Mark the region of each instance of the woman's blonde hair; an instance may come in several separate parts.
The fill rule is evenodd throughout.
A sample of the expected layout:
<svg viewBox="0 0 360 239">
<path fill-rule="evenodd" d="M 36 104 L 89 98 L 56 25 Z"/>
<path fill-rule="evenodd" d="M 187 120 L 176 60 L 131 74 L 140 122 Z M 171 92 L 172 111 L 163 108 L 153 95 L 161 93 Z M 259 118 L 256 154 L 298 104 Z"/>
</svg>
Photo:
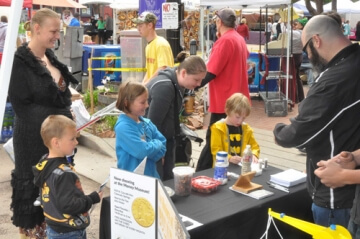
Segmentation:
<svg viewBox="0 0 360 239">
<path fill-rule="evenodd" d="M 142 84 L 137 82 L 130 82 L 130 81 L 126 83 L 122 83 L 119 88 L 117 101 L 116 104 L 116 108 L 124 112 L 125 113 L 131 113 L 130 110 L 130 105 L 134 102 L 137 97 L 147 92 L 147 88 Z"/>
<path fill-rule="evenodd" d="M 76 129 L 76 124 L 74 121 L 67 117 L 63 115 L 49 115 L 43 122 L 41 126 L 41 130 L 40 132 L 44 145 L 49 148 L 51 147 L 51 139 L 54 138 L 60 138 L 64 135 L 65 129 L 69 128 L 72 129 Z"/>
<path fill-rule="evenodd" d="M 249 116 L 251 110 L 251 106 L 248 98 L 241 93 L 234 93 L 232 96 L 227 99 L 225 107 L 225 111 L 228 116 L 231 113 L 233 113 L 241 115 L 245 114 L 245 116 Z"/>
<path fill-rule="evenodd" d="M 47 18 L 60 18 L 59 14 L 52 10 L 48 8 L 43 8 L 41 9 L 36 11 L 36 12 L 32 18 L 31 17 L 31 21 L 27 21 L 24 25 L 24 29 L 27 31 L 29 31 L 33 32 L 34 26 L 35 24 L 39 24 L 41 26 Z"/>
</svg>

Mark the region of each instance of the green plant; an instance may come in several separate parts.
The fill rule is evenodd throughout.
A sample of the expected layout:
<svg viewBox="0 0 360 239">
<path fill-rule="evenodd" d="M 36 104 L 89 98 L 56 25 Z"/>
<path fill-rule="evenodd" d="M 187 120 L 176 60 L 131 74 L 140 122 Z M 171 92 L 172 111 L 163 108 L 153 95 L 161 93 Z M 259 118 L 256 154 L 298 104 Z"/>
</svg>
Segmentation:
<svg viewBox="0 0 360 239">
<path fill-rule="evenodd" d="M 117 93 L 117 91 L 115 87 L 115 86 L 110 85 L 109 88 L 109 92 L 113 92 Z"/>
<path fill-rule="evenodd" d="M 181 115 L 179 117 L 179 121 L 180 123 L 184 123 L 184 124 L 188 123 L 188 121 L 187 116 Z"/>
<path fill-rule="evenodd" d="M 114 130 L 114 127 L 117 121 L 118 117 L 117 116 L 113 116 L 110 115 L 106 116 L 105 115 L 105 119 L 104 117 L 106 123 L 110 130 Z"/>
<path fill-rule="evenodd" d="M 83 96 L 83 100 L 86 108 L 89 108 L 91 106 L 91 102 L 90 91 L 88 90 Z M 99 90 L 94 90 L 93 93 L 93 102 L 95 107 L 98 103 L 98 100 Z"/>
</svg>

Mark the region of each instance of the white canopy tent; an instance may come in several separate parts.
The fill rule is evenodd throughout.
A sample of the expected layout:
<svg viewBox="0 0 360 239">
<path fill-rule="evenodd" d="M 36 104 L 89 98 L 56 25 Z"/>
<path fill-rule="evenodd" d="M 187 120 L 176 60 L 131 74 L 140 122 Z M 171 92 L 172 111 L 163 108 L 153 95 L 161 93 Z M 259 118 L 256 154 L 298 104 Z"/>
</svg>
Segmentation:
<svg viewBox="0 0 360 239">
<path fill-rule="evenodd" d="M 356 25 L 356 24 L 360 19 L 360 2 L 353 3 L 352 1 L 348 0 L 342 0 L 337 2 L 337 12 L 341 15 L 347 20 L 349 20 L 350 24 L 350 25 L 353 29 Z M 331 11 L 331 3 L 330 3 L 323 5 L 324 12 Z"/>
<path fill-rule="evenodd" d="M 110 4 L 114 2 L 114 0 L 79 0 L 79 3 L 82 4 Z"/>
<path fill-rule="evenodd" d="M 353 3 L 355 8 L 358 9 L 360 9 L 360 1 L 355 2 Z"/>
<path fill-rule="evenodd" d="M 357 5 L 350 0 L 342 0 L 337 2 L 337 11 L 339 14 L 348 13 L 360 13 L 360 8 L 356 6 L 360 6 L 358 5 Z M 325 4 L 323 7 L 324 12 L 329 11 L 331 11 L 332 6 L 331 3 L 327 3 L 329 4 Z"/>
<path fill-rule="evenodd" d="M 180 1 L 184 4 L 184 8 L 187 10 L 195 10 L 199 8 L 200 4 L 200 0 L 182 0 Z"/>
<path fill-rule="evenodd" d="M 248 7 L 255 8 L 277 7 L 281 6 L 286 7 L 289 9 L 291 8 L 291 0 L 222 0 L 224 1 L 218 0 L 200 0 L 200 7 L 206 8 L 209 7 L 213 7 L 218 9 L 224 7 L 230 7 L 234 9 L 243 9 Z M 289 67 L 290 47 L 287 47 L 286 81 L 286 99 L 288 99 L 288 95 L 289 73 Z M 205 11 L 200 11 L 201 16 L 200 29 L 203 29 L 204 24 L 203 21 L 204 18 L 203 13 Z M 203 34 L 201 34 L 200 44 L 202 50 L 204 49 L 203 40 Z M 287 31 L 288 38 L 287 46 L 290 46 L 290 42 L 291 38 L 290 35 L 290 31 Z M 291 19 L 291 11 L 287 11 L 288 14 L 287 19 Z M 287 22 L 287 28 L 291 30 L 289 21 Z"/>
<path fill-rule="evenodd" d="M 110 5 L 111 8 L 116 9 L 122 10 L 133 9 L 139 9 L 139 1 L 125 0 L 113 0 L 115 1 L 111 4 Z"/>
<path fill-rule="evenodd" d="M 307 16 L 311 16 L 311 15 L 308 10 L 305 3 L 305 0 L 301 0 L 295 3 L 293 3 L 293 6 L 302 10 L 303 10 L 304 15 Z M 310 3 L 313 8 L 316 9 L 316 3 L 311 1 Z"/>
<path fill-rule="evenodd" d="M 18 33 L 18 28 L 20 21 L 21 13 L 23 4 L 23 0 L 12 0 L 10 9 L 9 14 L 9 18 L 7 32 L 7 36 L 5 40 L 2 63 L 0 70 L 0 126 L 3 126 L 3 121 L 5 110 L 6 101 L 8 93 L 8 89 L 13 65 L 14 54 L 16 47 L 16 40 Z M 0 127 L 0 135 L 1 133 L 2 127 Z"/>
<path fill-rule="evenodd" d="M 219 6 L 238 7 L 240 7 L 245 8 L 246 6 L 257 7 L 261 7 L 278 5 L 285 4 L 291 4 L 291 0 L 226 0 L 222 1 L 216 0 L 200 0 L 200 6 L 211 6 L 215 7 Z"/>
</svg>

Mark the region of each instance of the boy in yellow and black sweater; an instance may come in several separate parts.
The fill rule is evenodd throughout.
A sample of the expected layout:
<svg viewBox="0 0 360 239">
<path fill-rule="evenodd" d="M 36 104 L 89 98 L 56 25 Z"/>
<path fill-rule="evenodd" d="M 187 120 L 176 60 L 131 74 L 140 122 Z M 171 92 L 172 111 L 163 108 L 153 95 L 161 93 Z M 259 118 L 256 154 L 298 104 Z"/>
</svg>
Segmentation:
<svg viewBox="0 0 360 239">
<path fill-rule="evenodd" d="M 225 107 L 226 118 L 218 121 L 211 126 L 211 151 L 213 158 L 213 168 L 216 161 L 216 153 L 219 151 L 223 151 L 228 152 L 228 159 L 230 163 L 237 164 L 241 162 L 244 150 L 246 145 L 250 145 L 253 156 L 252 161 L 256 163 L 258 160 L 260 152 L 260 147 L 255 139 L 253 129 L 246 123 L 244 121 L 251 111 L 251 106 L 247 97 L 240 93 L 235 93 L 227 99 Z"/>
<path fill-rule="evenodd" d="M 40 188 L 41 207 L 43 207 L 45 218 L 47 225 L 47 235 L 48 239 L 55 238 L 79 238 L 86 239 L 86 228 L 90 223 L 90 219 L 88 211 L 94 204 L 100 202 L 102 196 L 102 192 L 93 192 L 89 195 L 84 194 L 80 181 L 73 167 L 68 161 L 66 155 L 71 155 L 78 143 L 76 139 L 76 125 L 74 121 L 62 115 L 51 115 L 42 123 L 41 130 L 41 136 L 45 145 L 49 150 L 49 154 L 43 157 L 36 166 L 33 166 L 34 180 L 34 184 Z"/>
</svg>

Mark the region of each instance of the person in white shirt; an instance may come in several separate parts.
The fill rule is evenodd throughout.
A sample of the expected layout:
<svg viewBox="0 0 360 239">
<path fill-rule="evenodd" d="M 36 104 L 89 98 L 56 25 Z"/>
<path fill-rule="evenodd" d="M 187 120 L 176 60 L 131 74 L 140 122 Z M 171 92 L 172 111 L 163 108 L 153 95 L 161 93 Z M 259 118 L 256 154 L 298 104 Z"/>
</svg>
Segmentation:
<svg viewBox="0 0 360 239">
<path fill-rule="evenodd" d="M 265 33 L 266 37 L 266 42 L 269 42 L 271 40 L 272 24 L 272 20 L 269 16 L 268 20 Z"/>
</svg>

